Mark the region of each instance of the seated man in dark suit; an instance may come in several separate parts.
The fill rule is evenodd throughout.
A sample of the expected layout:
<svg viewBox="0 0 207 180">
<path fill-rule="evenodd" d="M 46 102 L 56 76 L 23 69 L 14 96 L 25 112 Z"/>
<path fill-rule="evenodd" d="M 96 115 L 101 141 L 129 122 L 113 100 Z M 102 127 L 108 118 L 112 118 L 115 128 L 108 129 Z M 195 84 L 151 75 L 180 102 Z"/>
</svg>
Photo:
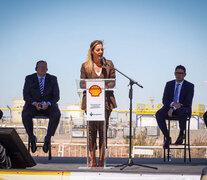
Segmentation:
<svg viewBox="0 0 207 180">
<path fill-rule="evenodd" d="M 36 67 L 35 69 L 37 73 L 36 73 L 26 76 L 25 81 L 23 92 L 23 96 L 25 101 L 25 104 L 22 113 L 22 120 L 25 128 L 30 140 L 31 145 L 31 149 L 33 153 L 37 150 L 36 143 L 36 138 L 34 134 L 33 133 L 33 123 L 32 118 L 37 115 L 41 114 L 45 115 L 49 117 L 49 121 L 48 126 L 47 133 L 44 140 L 43 150 L 46 154 L 48 152 L 51 138 L 51 136 L 54 136 L 56 130 L 59 123 L 60 117 L 60 111 L 58 107 L 57 103 L 59 99 L 59 89 L 57 79 L 56 77 L 47 73 L 47 62 L 41 60 L 36 63 Z"/>
<path fill-rule="evenodd" d="M 183 139 L 184 139 L 183 135 L 186 125 L 186 117 L 191 115 L 192 104 L 192 100 L 194 95 L 194 85 L 183 78 L 186 76 L 186 70 L 184 66 L 180 65 L 175 68 L 175 78 L 177 79 L 167 82 L 164 91 L 163 98 L 162 100 L 164 105 L 161 109 L 157 111 L 156 116 L 157 121 L 158 125 L 165 137 L 164 148 L 168 148 L 171 143 L 171 137 L 169 137 L 169 132 L 168 132 L 165 120 L 166 117 L 172 117 L 172 115 L 176 115 L 179 121 L 179 125 L 180 131 L 179 135 L 175 143 L 176 145 L 181 144 L 183 143 Z"/>
<path fill-rule="evenodd" d="M 207 128 L 207 111 L 206 111 L 203 116 L 204 122 Z"/>
</svg>

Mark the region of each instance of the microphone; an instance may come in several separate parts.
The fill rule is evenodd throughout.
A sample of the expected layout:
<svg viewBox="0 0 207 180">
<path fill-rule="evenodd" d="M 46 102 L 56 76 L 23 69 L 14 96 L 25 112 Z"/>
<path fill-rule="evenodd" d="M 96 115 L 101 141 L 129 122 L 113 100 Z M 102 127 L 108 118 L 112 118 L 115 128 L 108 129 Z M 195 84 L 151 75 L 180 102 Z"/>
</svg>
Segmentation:
<svg viewBox="0 0 207 180">
<path fill-rule="evenodd" d="M 101 59 L 101 63 L 102 61 L 103 65 L 107 66 L 108 65 L 106 61 L 105 57 L 102 56 Z"/>
</svg>

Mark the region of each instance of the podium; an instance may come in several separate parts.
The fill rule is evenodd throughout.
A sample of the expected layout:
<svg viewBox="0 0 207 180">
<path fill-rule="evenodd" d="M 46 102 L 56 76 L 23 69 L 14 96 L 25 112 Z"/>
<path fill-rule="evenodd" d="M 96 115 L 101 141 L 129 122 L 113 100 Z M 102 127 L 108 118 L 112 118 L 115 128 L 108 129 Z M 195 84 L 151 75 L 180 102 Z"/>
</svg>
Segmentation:
<svg viewBox="0 0 207 180">
<path fill-rule="evenodd" d="M 84 98 L 86 98 L 86 110 L 87 130 L 87 168 L 90 168 L 90 165 L 91 157 L 89 153 L 89 125 L 91 121 L 95 121 L 95 123 L 100 121 L 104 122 L 103 135 L 103 150 L 104 163 L 103 165 L 105 169 L 106 165 L 105 155 L 106 147 L 106 139 L 107 135 L 106 132 L 105 111 L 105 102 L 107 91 L 114 91 L 115 89 L 115 79 L 79 79 L 81 80 L 77 80 L 77 85 L 78 93 L 83 95 Z M 79 97 L 83 99 L 81 96 Z M 96 155 L 96 151 L 95 149 L 95 153 Z M 97 143 L 97 138 L 96 141 Z"/>
</svg>

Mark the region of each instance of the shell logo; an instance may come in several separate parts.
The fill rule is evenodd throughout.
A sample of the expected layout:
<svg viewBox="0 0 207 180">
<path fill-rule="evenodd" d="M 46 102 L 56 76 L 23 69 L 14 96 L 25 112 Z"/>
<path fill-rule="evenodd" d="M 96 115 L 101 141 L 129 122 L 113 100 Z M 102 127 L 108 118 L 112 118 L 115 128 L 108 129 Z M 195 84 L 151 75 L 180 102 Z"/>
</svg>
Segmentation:
<svg viewBox="0 0 207 180">
<path fill-rule="evenodd" d="M 92 97 L 98 97 L 102 92 L 101 86 L 100 88 L 98 85 L 94 85 L 89 88 L 89 93 L 90 93 Z"/>
</svg>

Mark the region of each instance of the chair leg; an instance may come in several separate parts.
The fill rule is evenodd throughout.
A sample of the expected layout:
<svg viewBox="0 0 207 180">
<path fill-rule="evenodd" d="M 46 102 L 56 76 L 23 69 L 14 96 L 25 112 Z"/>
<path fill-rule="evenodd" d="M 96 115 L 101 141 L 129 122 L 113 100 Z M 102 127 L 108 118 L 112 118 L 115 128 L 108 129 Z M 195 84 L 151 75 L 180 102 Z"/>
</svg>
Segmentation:
<svg viewBox="0 0 207 180">
<path fill-rule="evenodd" d="M 188 125 L 188 148 L 189 158 L 189 162 L 191 162 L 191 158 L 190 145 L 190 120 L 189 118 Z"/>
<path fill-rule="evenodd" d="M 167 160 L 169 163 L 169 147 L 167 150 Z"/>
<path fill-rule="evenodd" d="M 28 152 L 30 152 L 30 140 L 28 136 Z"/>
<path fill-rule="evenodd" d="M 48 159 L 51 160 L 52 159 L 51 148 L 51 142 L 50 140 L 49 149 L 49 155 Z"/>
<path fill-rule="evenodd" d="M 165 153 L 166 150 L 163 146 L 163 153 L 164 163 L 166 160 L 166 151 Z M 165 138 L 164 136 L 164 140 L 165 142 Z"/>
<path fill-rule="evenodd" d="M 163 147 L 163 159 L 165 163 L 166 159 L 166 149 L 167 151 L 167 157 L 168 163 L 170 158 L 169 156 L 170 148 L 170 144 L 169 147 L 167 149 Z M 168 120 L 168 125 L 169 137 L 170 135 L 170 120 Z M 166 139 L 166 138 L 164 135 L 164 143 Z"/>
<path fill-rule="evenodd" d="M 164 153 L 163 151 L 164 155 L 164 163 L 166 160 L 165 149 L 163 149 Z"/>
<path fill-rule="evenodd" d="M 170 159 L 169 155 L 170 157 L 170 143 L 169 146 L 167 150 L 167 155 L 168 163 Z M 170 120 L 168 120 L 168 126 L 169 136 L 170 138 Z"/>
<path fill-rule="evenodd" d="M 185 135 L 184 148 L 184 162 L 186 162 L 186 128 L 185 130 L 185 134 L 184 137 Z"/>
</svg>

